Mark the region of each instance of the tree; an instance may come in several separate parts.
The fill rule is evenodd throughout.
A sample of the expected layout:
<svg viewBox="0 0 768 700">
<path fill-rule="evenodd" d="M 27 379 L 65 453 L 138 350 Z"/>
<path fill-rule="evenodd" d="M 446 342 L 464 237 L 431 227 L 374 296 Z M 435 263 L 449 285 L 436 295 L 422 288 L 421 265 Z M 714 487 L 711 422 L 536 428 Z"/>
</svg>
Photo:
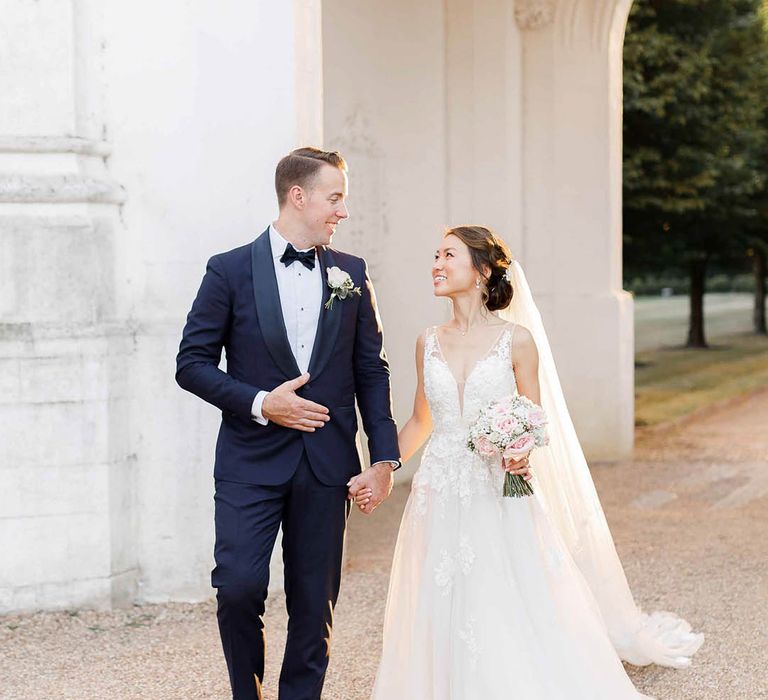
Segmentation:
<svg viewBox="0 0 768 700">
<path fill-rule="evenodd" d="M 764 35 L 759 11 L 763 0 L 636 0 L 630 15 L 625 42 L 624 63 L 624 204 L 625 258 L 635 270 L 666 268 L 684 271 L 690 276 L 690 311 L 688 341 L 689 347 L 706 347 L 703 304 L 707 268 L 711 262 L 744 250 L 743 243 L 747 222 L 755 218 L 754 197 L 764 184 L 754 156 L 761 143 L 763 107 L 761 68 L 756 69 L 756 48 Z"/>
<path fill-rule="evenodd" d="M 753 329 L 756 334 L 768 335 L 768 328 L 766 324 L 766 277 L 768 273 L 768 182 L 764 179 L 762 188 L 754 195 L 753 202 L 757 215 L 748 230 L 747 253 L 752 260 L 754 280 Z M 762 93 L 768 101 L 768 42 L 768 0 L 763 0 L 761 11 L 763 26 L 761 46 L 764 70 L 762 76 Z M 762 130 L 765 137 L 755 152 L 756 166 L 764 173 L 768 173 L 768 102 L 763 108 L 762 123 Z"/>
<path fill-rule="evenodd" d="M 766 277 L 768 273 L 768 254 L 766 245 L 763 241 L 762 244 L 751 249 L 751 253 L 753 258 L 754 286 L 753 325 L 753 329 L 756 334 L 768 335 L 768 328 L 766 322 Z"/>
</svg>

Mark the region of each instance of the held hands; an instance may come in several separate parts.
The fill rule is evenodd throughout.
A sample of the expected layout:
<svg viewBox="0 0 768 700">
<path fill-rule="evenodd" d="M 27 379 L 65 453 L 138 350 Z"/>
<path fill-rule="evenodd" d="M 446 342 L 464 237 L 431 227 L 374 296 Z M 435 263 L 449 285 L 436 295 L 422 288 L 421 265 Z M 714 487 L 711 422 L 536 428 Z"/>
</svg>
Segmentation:
<svg viewBox="0 0 768 700">
<path fill-rule="evenodd" d="M 265 397 L 262 406 L 262 413 L 265 418 L 282 426 L 306 432 L 314 432 L 318 428 L 322 427 L 330 420 L 328 408 L 319 404 L 302 398 L 295 394 L 295 390 L 306 384 L 310 377 L 309 373 L 305 373 L 278 386 Z"/>
<path fill-rule="evenodd" d="M 526 481 L 530 481 L 533 475 L 530 470 L 529 459 L 530 453 L 517 460 L 502 458 L 502 467 L 505 471 L 514 475 L 522 476 Z"/>
<path fill-rule="evenodd" d="M 353 499 L 361 512 L 368 515 L 389 496 L 393 483 L 393 474 L 390 466 L 386 463 L 378 463 L 360 474 L 354 477 L 348 482 L 349 498 Z M 533 476 L 530 469 L 529 459 L 530 453 L 517 460 L 502 458 L 502 467 L 506 472 L 523 477 L 526 481 L 530 481 Z"/>
<path fill-rule="evenodd" d="M 347 484 L 349 489 L 348 498 L 353 499 L 361 512 L 368 515 L 389 496 L 393 485 L 393 470 L 387 462 L 379 462 L 352 478 Z"/>
</svg>

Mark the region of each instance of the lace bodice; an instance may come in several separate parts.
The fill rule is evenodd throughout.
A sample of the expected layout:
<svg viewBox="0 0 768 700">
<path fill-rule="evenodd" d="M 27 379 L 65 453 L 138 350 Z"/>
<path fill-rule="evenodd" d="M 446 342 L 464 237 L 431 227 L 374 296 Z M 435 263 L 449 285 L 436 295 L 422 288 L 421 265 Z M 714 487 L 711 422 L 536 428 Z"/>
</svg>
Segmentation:
<svg viewBox="0 0 768 700">
<path fill-rule="evenodd" d="M 452 496 L 458 496 L 463 504 L 468 504 L 473 494 L 480 489 L 487 493 L 489 489 L 500 495 L 503 472 L 498 464 L 492 464 L 467 449 L 468 429 L 477 418 L 481 410 L 490 403 L 515 392 L 516 387 L 511 354 L 514 324 L 510 324 L 501 330 L 499 336 L 487 353 L 474 366 L 464 382 L 463 393 L 443 355 L 435 326 L 426 331 L 424 354 L 424 388 L 432 416 L 433 432 L 424 452 L 421 465 L 414 478 L 413 487 L 417 500 L 417 511 L 419 502 L 426 503 L 427 489 L 437 493 L 439 503 Z"/>
<path fill-rule="evenodd" d="M 512 364 L 511 352 L 514 324 L 510 324 L 502 329 L 496 340 L 484 357 L 477 361 L 464 382 L 463 390 L 457 383 L 442 353 L 436 327 L 429 328 L 426 333 L 424 355 L 424 375 L 425 391 L 432 415 L 435 434 L 447 432 L 464 431 L 476 420 L 481 410 L 491 402 L 515 392 L 516 385 Z"/>
</svg>

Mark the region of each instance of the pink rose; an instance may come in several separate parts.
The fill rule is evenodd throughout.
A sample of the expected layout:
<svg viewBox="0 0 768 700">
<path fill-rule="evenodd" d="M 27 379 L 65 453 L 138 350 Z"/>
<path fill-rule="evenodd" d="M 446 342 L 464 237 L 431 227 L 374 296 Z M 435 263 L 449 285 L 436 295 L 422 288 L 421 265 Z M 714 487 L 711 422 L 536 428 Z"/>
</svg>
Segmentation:
<svg viewBox="0 0 768 700">
<path fill-rule="evenodd" d="M 508 446 L 504 451 L 504 457 L 507 458 L 517 459 L 521 456 L 526 454 L 532 450 L 535 446 L 535 439 L 530 433 L 526 433 Z"/>
<path fill-rule="evenodd" d="M 485 457 L 489 457 L 495 455 L 498 451 L 496 447 L 488 439 L 484 437 L 479 437 L 475 443 L 475 446 L 478 453 Z"/>
<path fill-rule="evenodd" d="M 492 410 L 493 417 L 504 417 L 507 413 L 507 408 L 500 403 L 496 404 Z"/>
<path fill-rule="evenodd" d="M 537 407 L 530 412 L 528 417 L 528 421 L 533 428 L 541 427 L 547 423 L 547 419 L 546 412 L 541 408 Z"/>
<path fill-rule="evenodd" d="M 508 416 L 495 419 L 492 423 L 492 429 L 496 432 L 510 436 L 516 434 L 520 429 L 520 424 L 514 417 Z"/>
</svg>

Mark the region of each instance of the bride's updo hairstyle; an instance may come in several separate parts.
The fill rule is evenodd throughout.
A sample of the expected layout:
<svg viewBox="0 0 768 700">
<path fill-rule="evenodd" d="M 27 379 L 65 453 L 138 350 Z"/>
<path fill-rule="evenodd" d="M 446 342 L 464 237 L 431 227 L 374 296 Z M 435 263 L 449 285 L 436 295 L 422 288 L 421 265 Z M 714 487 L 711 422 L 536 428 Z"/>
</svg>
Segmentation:
<svg viewBox="0 0 768 700">
<path fill-rule="evenodd" d="M 446 231 L 445 235 L 454 235 L 468 246 L 473 266 L 484 277 L 483 296 L 486 307 L 491 311 L 501 310 L 509 306 L 513 297 L 513 289 L 505 274 L 512 262 L 512 257 L 507 245 L 490 230 L 480 226 L 459 226 Z"/>
</svg>

